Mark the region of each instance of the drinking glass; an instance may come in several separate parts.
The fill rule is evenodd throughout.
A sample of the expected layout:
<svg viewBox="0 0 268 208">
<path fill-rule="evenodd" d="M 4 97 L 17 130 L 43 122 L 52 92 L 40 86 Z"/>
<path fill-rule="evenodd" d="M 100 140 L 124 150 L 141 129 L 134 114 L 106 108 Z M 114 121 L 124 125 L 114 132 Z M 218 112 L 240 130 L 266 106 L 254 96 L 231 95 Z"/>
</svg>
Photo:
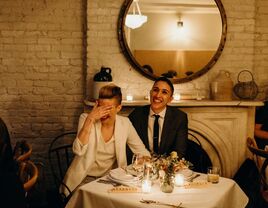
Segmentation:
<svg viewBox="0 0 268 208">
<path fill-rule="evenodd" d="M 142 155 L 138 154 L 133 154 L 132 161 L 132 168 L 138 173 L 142 173 L 143 171 L 144 159 Z"/>
<path fill-rule="evenodd" d="M 215 166 L 211 167 L 208 167 L 207 178 L 207 180 L 208 182 L 217 183 L 219 182 L 220 170 L 220 168 Z"/>
</svg>

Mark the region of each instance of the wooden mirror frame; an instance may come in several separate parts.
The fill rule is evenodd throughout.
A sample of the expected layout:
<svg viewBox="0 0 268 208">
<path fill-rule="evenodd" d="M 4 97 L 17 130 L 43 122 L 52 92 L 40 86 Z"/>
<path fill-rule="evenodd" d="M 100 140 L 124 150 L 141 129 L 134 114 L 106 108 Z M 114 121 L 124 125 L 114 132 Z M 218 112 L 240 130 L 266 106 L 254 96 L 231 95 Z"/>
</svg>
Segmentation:
<svg viewBox="0 0 268 208">
<path fill-rule="evenodd" d="M 133 55 L 128 45 L 124 29 L 125 25 L 125 21 L 127 13 L 133 1 L 134 0 L 125 0 L 121 8 L 118 20 L 118 31 L 117 29 L 119 42 L 122 51 L 124 55 L 133 68 L 134 68 L 140 73 L 146 77 L 152 80 L 156 80 L 159 76 L 156 75 L 149 72 L 142 67 L 137 61 Z M 221 0 L 214 0 L 220 12 L 222 25 L 222 30 L 220 42 L 218 47 L 215 53 L 208 63 L 202 68 L 193 74 L 183 78 L 172 78 L 171 81 L 175 84 L 188 82 L 201 76 L 211 69 L 217 61 L 219 58 L 224 48 L 225 42 L 226 42 L 227 28 L 227 20 L 225 11 L 223 6 L 221 2 Z"/>
</svg>

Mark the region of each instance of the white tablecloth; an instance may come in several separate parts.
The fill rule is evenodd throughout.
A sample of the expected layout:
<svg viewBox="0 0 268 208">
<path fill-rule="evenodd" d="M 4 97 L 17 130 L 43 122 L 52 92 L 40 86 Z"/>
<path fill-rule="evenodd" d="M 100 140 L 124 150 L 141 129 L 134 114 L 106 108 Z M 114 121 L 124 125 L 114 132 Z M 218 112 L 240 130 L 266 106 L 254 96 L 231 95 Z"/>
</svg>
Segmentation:
<svg viewBox="0 0 268 208">
<path fill-rule="evenodd" d="M 210 183 L 205 186 L 201 186 L 197 188 L 186 189 L 182 187 L 175 187 L 172 193 L 162 193 L 157 182 L 152 187 L 151 193 L 108 193 L 108 189 L 112 189 L 112 185 L 99 183 L 95 181 L 92 182 L 80 187 L 74 194 L 66 206 L 68 208 L 140 208 L 167 207 L 167 206 L 151 204 L 145 204 L 138 202 L 142 199 L 149 199 L 168 203 L 177 204 L 181 202 L 183 207 L 188 208 L 244 208 L 248 201 L 247 197 L 237 184 L 233 180 L 225 178 L 220 178 L 220 182 L 217 184 L 212 184 Z M 206 180 L 206 175 L 202 175 L 195 180 Z"/>
</svg>

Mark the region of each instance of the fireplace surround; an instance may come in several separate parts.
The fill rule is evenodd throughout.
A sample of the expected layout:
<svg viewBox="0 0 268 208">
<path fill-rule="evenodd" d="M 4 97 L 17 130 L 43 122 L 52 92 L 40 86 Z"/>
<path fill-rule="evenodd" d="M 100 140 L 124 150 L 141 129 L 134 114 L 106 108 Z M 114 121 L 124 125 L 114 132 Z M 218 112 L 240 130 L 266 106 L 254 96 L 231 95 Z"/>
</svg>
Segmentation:
<svg viewBox="0 0 268 208">
<path fill-rule="evenodd" d="M 198 132 L 205 137 L 199 138 L 199 139 L 203 147 L 208 154 L 213 165 L 221 166 L 221 172 L 222 176 L 232 178 L 240 166 L 249 154 L 246 145 L 246 141 L 247 137 L 254 137 L 255 109 L 256 107 L 264 104 L 260 101 L 218 101 L 204 100 L 200 101 L 192 100 L 181 100 L 170 103 L 172 104 L 169 105 L 177 107 L 187 113 L 189 122 L 189 128 Z M 123 107 L 121 114 L 126 116 L 135 108 L 133 107 L 149 104 L 149 100 L 137 100 L 135 101 L 123 101 Z M 95 104 L 85 100 L 85 111 L 87 111 Z"/>
</svg>

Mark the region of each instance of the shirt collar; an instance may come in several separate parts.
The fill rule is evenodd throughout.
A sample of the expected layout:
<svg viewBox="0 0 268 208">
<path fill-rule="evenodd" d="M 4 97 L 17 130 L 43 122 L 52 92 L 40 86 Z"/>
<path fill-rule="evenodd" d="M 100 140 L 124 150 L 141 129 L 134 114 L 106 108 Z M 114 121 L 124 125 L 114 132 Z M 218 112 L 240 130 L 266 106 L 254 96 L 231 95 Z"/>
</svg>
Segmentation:
<svg viewBox="0 0 268 208">
<path fill-rule="evenodd" d="M 167 110 L 166 106 L 161 112 L 157 114 L 158 116 L 159 114 L 160 118 L 164 118 L 166 113 L 166 108 Z M 155 114 L 151 108 L 150 109 L 149 116 L 152 117 L 155 115 Z"/>
</svg>

